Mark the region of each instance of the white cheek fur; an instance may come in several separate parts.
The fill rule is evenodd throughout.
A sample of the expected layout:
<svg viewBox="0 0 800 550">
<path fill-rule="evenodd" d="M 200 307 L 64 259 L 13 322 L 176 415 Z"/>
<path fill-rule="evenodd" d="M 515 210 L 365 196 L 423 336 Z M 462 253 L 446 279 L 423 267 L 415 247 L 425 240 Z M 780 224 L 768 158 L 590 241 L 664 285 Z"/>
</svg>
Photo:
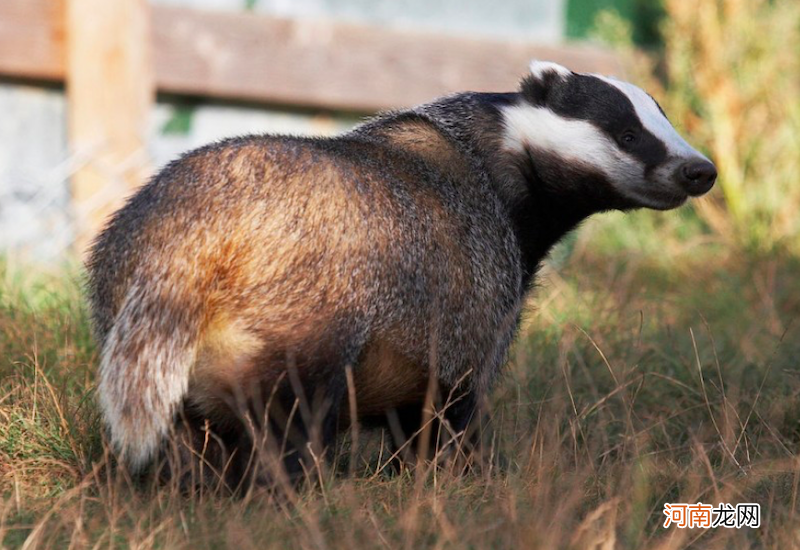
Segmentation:
<svg viewBox="0 0 800 550">
<path fill-rule="evenodd" d="M 643 178 L 643 169 L 638 162 L 622 151 L 595 126 L 585 121 L 562 118 L 546 108 L 520 104 L 505 107 L 502 112 L 505 126 L 504 145 L 507 150 L 520 153 L 524 152 L 526 147 L 531 147 L 554 154 L 566 161 L 578 162 L 589 165 L 605 174 L 612 181 L 624 181 L 637 175 Z"/>
</svg>

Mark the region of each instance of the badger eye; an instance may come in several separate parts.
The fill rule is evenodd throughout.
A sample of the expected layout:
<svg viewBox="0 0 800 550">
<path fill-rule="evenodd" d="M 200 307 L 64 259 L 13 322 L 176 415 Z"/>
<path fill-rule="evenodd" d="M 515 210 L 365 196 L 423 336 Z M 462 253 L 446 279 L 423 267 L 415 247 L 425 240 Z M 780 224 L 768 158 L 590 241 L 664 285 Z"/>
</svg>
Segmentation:
<svg viewBox="0 0 800 550">
<path fill-rule="evenodd" d="M 623 144 L 630 145 L 636 143 L 638 140 L 638 135 L 632 131 L 628 131 L 621 135 L 621 140 Z"/>
</svg>

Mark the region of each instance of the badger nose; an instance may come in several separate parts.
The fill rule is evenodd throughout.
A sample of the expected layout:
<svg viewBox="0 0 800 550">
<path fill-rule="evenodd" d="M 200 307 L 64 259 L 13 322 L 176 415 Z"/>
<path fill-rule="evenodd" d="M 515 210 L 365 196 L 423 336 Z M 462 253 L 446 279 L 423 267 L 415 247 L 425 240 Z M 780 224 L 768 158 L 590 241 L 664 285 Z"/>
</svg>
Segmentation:
<svg viewBox="0 0 800 550">
<path fill-rule="evenodd" d="M 694 196 L 706 193 L 713 185 L 717 177 L 717 171 L 714 164 L 704 159 L 699 160 L 694 160 L 684 164 L 679 169 L 678 178 L 681 185 L 689 194 Z"/>
</svg>

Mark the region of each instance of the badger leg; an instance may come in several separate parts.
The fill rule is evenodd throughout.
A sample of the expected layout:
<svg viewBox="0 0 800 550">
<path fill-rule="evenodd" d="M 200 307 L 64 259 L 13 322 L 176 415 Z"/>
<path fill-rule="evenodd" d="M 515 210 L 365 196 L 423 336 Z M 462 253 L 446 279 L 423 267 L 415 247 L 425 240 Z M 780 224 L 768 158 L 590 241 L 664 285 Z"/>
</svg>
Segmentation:
<svg viewBox="0 0 800 550">
<path fill-rule="evenodd" d="M 327 456 L 331 453 L 336 441 L 339 410 L 346 393 L 344 369 L 326 367 L 313 369 L 287 369 L 275 378 L 256 384 L 259 391 L 245 393 L 243 388 L 228 392 L 213 410 L 201 410 L 190 402 L 185 404 L 175 423 L 172 436 L 164 445 L 159 473 L 162 480 L 176 483 L 183 492 L 198 490 L 202 487 L 211 491 L 222 489 L 236 493 L 255 485 L 273 489 L 290 488 L 307 478 L 318 480 Z"/>
<path fill-rule="evenodd" d="M 164 441 L 157 473 L 162 482 L 175 483 L 182 492 L 190 493 L 196 490 L 224 491 L 233 492 L 238 489 L 245 474 L 247 459 L 251 448 L 240 424 L 228 422 L 216 423 L 191 406 L 184 406 L 176 418 L 170 439 Z"/>
<path fill-rule="evenodd" d="M 265 390 L 269 391 L 268 401 L 251 409 L 251 415 L 260 414 L 260 421 L 255 422 L 257 428 L 249 432 L 252 438 L 258 464 L 266 475 L 256 474 L 256 481 L 268 481 L 274 474 L 275 464 L 270 462 L 276 455 L 280 455 L 280 464 L 290 483 L 294 484 L 308 477 L 316 479 L 335 446 L 340 411 L 347 392 L 345 366 L 337 362 L 314 366 L 305 365 L 301 368 L 288 368 L 280 381 Z"/>
<path fill-rule="evenodd" d="M 443 386 L 436 393 L 433 414 L 426 412 L 426 405 L 424 401 L 405 406 L 387 413 L 387 422 L 397 448 L 406 450 L 400 452 L 398 457 L 404 462 L 412 464 L 419 460 L 436 460 L 437 463 L 468 454 L 477 442 L 477 433 L 476 424 L 478 404 L 477 394 L 473 390 Z"/>
<path fill-rule="evenodd" d="M 338 414 L 347 389 L 345 368 L 358 354 L 347 351 L 356 348 L 359 341 L 351 332 L 330 330 L 326 335 L 311 333 L 312 344 L 296 340 L 288 345 L 272 333 L 254 331 L 247 323 L 223 317 L 212 326 L 200 348 L 180 422 L 175 426 L 187 450 L 178 458 L 191 465 L 194 457 L 204 455 L 211 462 L 212 470 L 231 488 L 249 487 L 253 483 L 260 485 L 293 484 L 314 472 L 324 461 L 326 449 L 332 448 L 336 438 Z"/>
</svg>

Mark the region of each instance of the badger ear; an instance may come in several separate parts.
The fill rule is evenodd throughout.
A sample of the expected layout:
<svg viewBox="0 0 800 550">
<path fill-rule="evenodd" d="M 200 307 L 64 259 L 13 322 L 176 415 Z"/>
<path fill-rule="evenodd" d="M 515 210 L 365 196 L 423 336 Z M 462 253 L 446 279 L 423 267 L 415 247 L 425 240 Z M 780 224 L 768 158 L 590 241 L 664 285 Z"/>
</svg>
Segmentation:
<svg viewBox="0 0 800 550">
<path fill-rule="evenodd" d="M 541 106 L 546 104 L 550 92 L 556 88 L 560 83 L 565 82 L 572 73 L 569 69 L 553 62 L 534 60 L 530 64 L 530 74 L 525 77 L 521 84 L 521 92 L 527 101 L 534 105 Z"/>
<path fill-rule="evenodd" d="M 531 76 L 537 79 L 541 79 L 545 77 L 548 72 L 563 77 L 569 76 L 572 72 L 565 67 L 557 63 L 549 61 L 533 60 L 529 64 Z"/>
</svg>

